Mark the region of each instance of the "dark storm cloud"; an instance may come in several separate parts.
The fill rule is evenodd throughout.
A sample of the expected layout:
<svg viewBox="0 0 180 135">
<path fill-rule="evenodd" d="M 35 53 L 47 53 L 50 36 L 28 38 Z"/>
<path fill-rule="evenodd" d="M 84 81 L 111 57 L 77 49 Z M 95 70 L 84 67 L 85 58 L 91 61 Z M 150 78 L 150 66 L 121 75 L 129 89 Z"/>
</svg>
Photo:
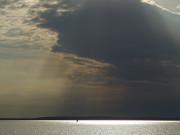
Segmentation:
<svg viewBox="0 0 180 135">
<path fill-rule="evenodd" d="M 73 53 L 81 57 L 85 57 L 107 62 L 116 65 L 116 68 L 109 71 L 109 76 L 125 80 L 123 81 L 110 81 L 108 85 L 111 86 L 119 84 L 127 86 L 131 88 L 127 93 L 123 94 L 124 98 L 122 99 L 118 98 L 113 98 L 107 104 L 99 103 L 99 105 L 105 105 L 108 110 L 109 114 L 117 113 L 122 114 L 138 114 L 142 116 L 141 111 L 148 115 L 153 115 L 153 108 L 158 115 L 165 111 L 168 113 L 173 114 L 172 112 L 167 110 L 165 104 L 171 107 L 172 110 L 176 110 L 176 114 L 180 113 L 177 109 L 177 103 L 180 103 L 177 95 L 179 87 L 178 83 L 180 78 L 179 62 L 180 58 L 180 50 L 178 47 L 178 43 L 173 40 L 165 24 L 165 20 L 159 13 L 160 11 L 173 17 L 173 15 L 155 7 L 143 4 L 138 0 L 101 0 L 97 1 L 91 0 L 87 0 L 78 8 L 77 8 L 72 12 L 65 12 L 60 15 L 57 12 L 57 7 L 62 7 L 62 3 L 55 5 L 56 9 L 51 6 L 45 5 L 48 10 L 39 14 L 33 21 L 40 21 L 39 27 L 47 28 L 52 30 L 58 32 L 59 36 L 58 45 L 54 45 L 51 50 L 54 52 L 64 52 Z M 62 1 L 69 6 L 65 9 L 67 9 L 79 4 L 80 3 L 70 3 L 73 1 Z M 124 105 L 121 109 L 117 108 L 120 104 Z M 180 23 L 176 23 L 177 27 L 179 27 Z M 89 102 L 88 107 L 92 107 Z M 177 80 L 175 84 L 172 81 Z M 161 106 L 162 110 L 157 108 Z M 145 109 L 149 108 L 148 111 Z"/>
<path fill-rule="evenodd" d="M 58 43 L 61 44 L 53 46 L 52 51 L 57 52 L 68 52 L 77 54 L 78 56 L 91 58 L 95 59 L 100 60 L 114 64 L 120 67 L 118 71 L 121 73 L 121 77 L 130 80 L 153 80 L 160 76 L 164 77 L 165 68 L 161 66 L 159 60 L 170 60 L 179 57 L 179 50 L 171 37 L 168 32 L 164 24 L 163 19 L 158 13 L 156 9 L 152 7 L 148 9 L 149 13 L 145 13 L 145 6 L 137 0 L 133 1 L 117 1 L 101 0 L 97 2 L 93 1 L 87 1 L 82 7 L 78 9 L 73 12 L 66 12 L 59 16 L 57 14 L 56 10 L 49 6 L 50 10 L 47 11 L 41 14 L 39 17 L 45 19 L 39 26 L 51 29 L 59 33 L 59 39 Z M 144 62 L 149 59 L 152 62 Z M 142 62 L 133 62 L 136 60 Z M 63 5 L 61 3 L 59 6 Z M 148 15 L 150 16 L 148 19 Z"/>
</svg>

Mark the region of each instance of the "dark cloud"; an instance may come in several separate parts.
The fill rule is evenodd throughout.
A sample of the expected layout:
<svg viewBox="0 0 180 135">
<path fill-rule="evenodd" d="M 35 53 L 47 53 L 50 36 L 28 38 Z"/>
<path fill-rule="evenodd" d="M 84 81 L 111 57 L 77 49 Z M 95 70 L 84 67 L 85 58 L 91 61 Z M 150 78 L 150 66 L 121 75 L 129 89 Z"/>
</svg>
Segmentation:
<svg viewBox="0 0 180 135">
<path fill-rule="evenodd" d="M 58 32 L 59 36 L 58 45 L 54 45 L 51 50 L 54 52 L 66 52 L 75 54 L 81 57 L 86 57 L 113 64 L 118 67 L 109 70 L 109 76 L 125 80 L 124 82 L 120 81 L 110 81 L 108 86 L 119 84 L 131 87 L 131 91 L 127 91 L 122 100 L 118 99 L 114 100 L 115 103 L 105 107 L 114 112 L 124 112 L 124 114 L 131 111 L 132 113 L 142 115 L 141 111 L 145 114 L 153 115 L 153 109 L 158 115 L 162 114 L 159 112 L 167 111 L 166 115 L 169 113 L 172 114 L 172 110 L 177 111 L 177 103 L 180 102 L 177 98 L 178 85 L 173 83 L 174 79 L 178 80 L 180 77 L 179 65 L 180 55 L 180 50 L 178 46 L 179 43 L 174 41 L 165 24 L 165 18 L 162 17 L 160 13 L 169 14 L 173 20 L 172 14 L 152 6 L 140 3 L 140 0 L 101 0 L 97 1 L 91 0 L 86 0 L 79 8 L 75 8 L 74 11 L 65 12 L 60 15 L 57 12 L 57 7 L 62 8 L 62 3 L 59 4 L 54 8 L 48 5 L 44 5 L 50 9 L 41 13 L 33 20 L 41 22 L 40 23 L 39 27 L 47 28 L 52 30 Z M 66 9 L 76 6 L 82 2 L 72 3 L 72 1 L 62 1 L 67 5 Z M 122 111 L 118 108 L 115 108 L 122 103 L 124 111 Z M 165 104 L 166 104 L 173 109 L 168 112 Z M 180 24 L 180 23 L 175 23 L 177 28 Z M 160 99 L 155 99 L 156 95 Z M 171 97 L 171 93 L 175 93 Z M 166 93 L 165 97 L 162 95 Z"/>
<path fill-rule="evenodd" d="M 78 56 L 91 58 L 111 63 L 121 67 L 121 77 L 125 78 L 129 80 L 133 80 L 137 77 L 137 80 L 144 80 L 155 79 L 155 77 L 159 77 L 165 72 L 163 67 L 159 63 L 160 60 L 170 60 L 179 57 L 179 50 L 168 32 L 167 28 L 165 27 L 163 18 L 158 14 L 157 9 L 153 8 L 154 7 L 148 9 L 149 13 L 145 13 L 145 6 L 137 0 L 133 1 L 123 1 L 119 2 L 115 0 L 113 1 L 106 0 L 102 0 L 98 2 L 92 1 L 87 1 L 85 5 L 78 9 L 73 12 L 66 12 L 62 15 L 58 17 L 56 10 L 51 9 L 41 14 L 39 17 L 45 19 L 39 26 L 51 29 L 59 33 L 59 39 L 58 43 L 61 44 L 53 46 L 52 51 L 57 52 L 68 52 L 77 54 Z M 136 63 L 132 61 L 138 60 L 143 61 L 145 59 L 149 59 L 152 63 L 144 62 Z"/>
</svg>

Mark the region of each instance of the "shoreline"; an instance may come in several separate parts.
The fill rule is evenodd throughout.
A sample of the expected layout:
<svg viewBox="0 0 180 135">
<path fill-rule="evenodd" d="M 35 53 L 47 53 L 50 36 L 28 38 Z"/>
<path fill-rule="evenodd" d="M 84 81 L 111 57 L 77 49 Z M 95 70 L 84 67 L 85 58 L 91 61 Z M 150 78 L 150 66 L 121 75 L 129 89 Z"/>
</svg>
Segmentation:
<svg viewBox="0 0 180 135">
<path fill-rule="evenodd" d="M 180 117 L 166 117 L 168 118 L 164 117 L 72 117 L 66 116 L 64 117 L 47 117 L 31 118 L 0 118 L 0 120 L 145 120 L 160 121 L 180 121 Z"/>
</svg>

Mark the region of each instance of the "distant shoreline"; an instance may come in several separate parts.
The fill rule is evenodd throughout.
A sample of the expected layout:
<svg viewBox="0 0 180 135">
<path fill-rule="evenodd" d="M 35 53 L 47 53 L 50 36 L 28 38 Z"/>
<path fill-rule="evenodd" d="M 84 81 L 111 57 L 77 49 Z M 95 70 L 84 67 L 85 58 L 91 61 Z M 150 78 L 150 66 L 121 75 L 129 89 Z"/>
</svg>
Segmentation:
<svg viewBox="0 0 180 135">
<path fill-rule="evenodd" d="M 166 117 L 168 118 L 164 117 L 72 117 L 66 116 L 64 117 L 47 117 L 31 118 L 0 118 L 0 120 L 151 120 L 160 121 L 158 120 L 163 121 L 180 121 L 180 117 Z"/>
</svg>

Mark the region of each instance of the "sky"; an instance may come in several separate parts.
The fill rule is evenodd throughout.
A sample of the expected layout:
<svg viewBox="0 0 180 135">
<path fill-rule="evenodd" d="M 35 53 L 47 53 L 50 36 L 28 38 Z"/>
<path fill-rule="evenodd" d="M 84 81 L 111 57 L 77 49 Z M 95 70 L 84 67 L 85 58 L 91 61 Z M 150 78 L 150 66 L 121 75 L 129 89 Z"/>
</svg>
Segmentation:
<svg viewBox="0 0 180 135">
<path fill-rule="evenodd" d="M 27 118 L 57 116 L 108 116 L 131 117 L 180 117 L 180 111 L 179 107 L 180 101 L 180 0 L 81 0 L 1 0 L 0 3 L 0 100 L 0 118 L 15 118 L 19 117 Z"/>
</svg>

